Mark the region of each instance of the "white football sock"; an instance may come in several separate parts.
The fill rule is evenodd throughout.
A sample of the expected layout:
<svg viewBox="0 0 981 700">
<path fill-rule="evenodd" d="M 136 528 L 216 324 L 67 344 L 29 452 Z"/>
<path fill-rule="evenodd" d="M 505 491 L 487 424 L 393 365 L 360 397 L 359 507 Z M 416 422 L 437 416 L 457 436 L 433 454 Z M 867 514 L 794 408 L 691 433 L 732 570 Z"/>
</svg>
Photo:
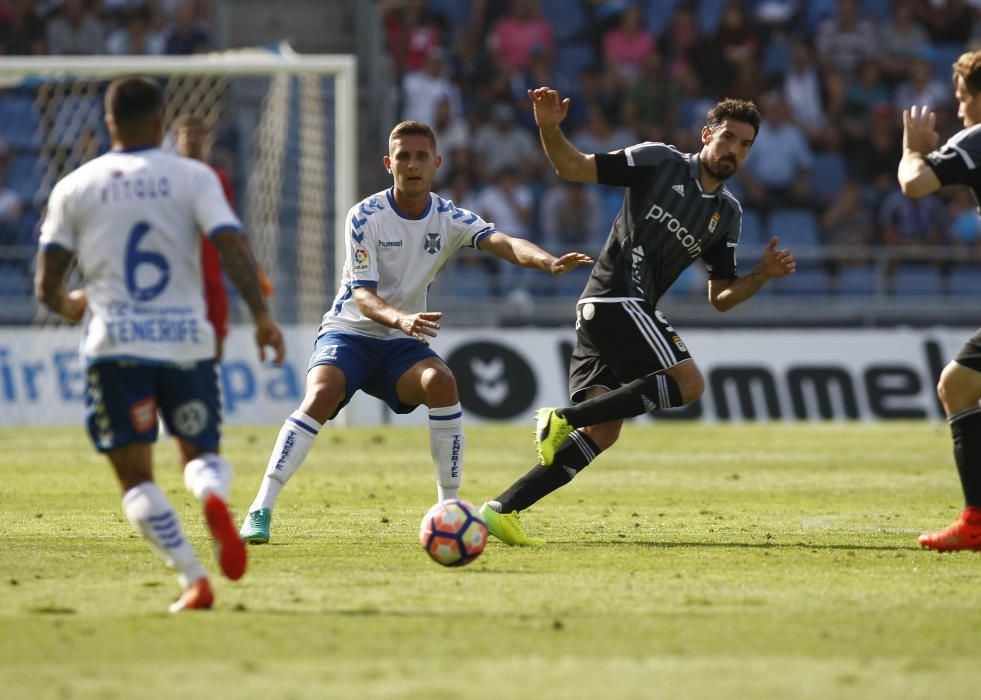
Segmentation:
<svg viewBox="0 0 981 700">
<path fill-rule="evenodd" d="M 282 488 L 304 461 L 322 425 L 311 417 L 300 411 L 295 411 L 288 417 L 280 431 L 274 447 L 260 488 L 248 512 L 252 512 L 264 508 L 272 509 Z"/>
<path fill-rule="evenodd" d="M 203 453 L 186 464 L 184 470 L 184 479 L 186 487 L 198 500 L 202 500 L 207 493 L 214 492 L 224 501 L 228 501 L 232 471 L 231 465 L 216 453 Z"/>
<path fill-rule="evenodd" d="M 429 409 L 430 440 L 431 452 L 436 472 L 438 502 L 446 499 L 457 498 L 462 480 L 462 469 L 466 437 L 462 430 L 462 408 L 458 402 L 452 406 Z"/>
<path fill-rule="evenodd" d="M 178 518 L 164 495 L 154 482 L 146 481 L 125 492 L 122 501 L 124 512 L 134 528 L 148 540 L 152 548 L 168 567 L 177 571 L 181 587 L 185 589 L 198 579 L 206 577 L 206 571 L 198 560 L 192 547 L 184 536 Z"/>
</svg>

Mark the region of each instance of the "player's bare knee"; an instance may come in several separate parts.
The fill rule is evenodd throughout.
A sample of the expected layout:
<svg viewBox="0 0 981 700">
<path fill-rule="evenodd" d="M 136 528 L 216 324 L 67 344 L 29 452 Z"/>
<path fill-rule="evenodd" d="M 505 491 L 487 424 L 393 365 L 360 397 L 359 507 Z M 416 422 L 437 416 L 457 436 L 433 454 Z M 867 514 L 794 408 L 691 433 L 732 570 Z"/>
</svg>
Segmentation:
<svg viewBox="0 0 981 700">
<path fill-rule="evenodd" d="M 445 367 L 430 367 L 423 371 L 421 378 L 421 384 L 427 398 L 427 405 L 452 405 L 458 401 L 458 393 L 457 384 L 454 376 L 450 370 Z"/>
<path fill-rule="evenodd" d="M 621 420 L 607 422 L 585 427 L 581 429 L 596 445 L 600 451 L 606 450 L 610 447 L 618 440 L 623 423 Z"/>
<path fill-rule="evenodd" d="M 306 395 L 300 409 L 316 421 L 323 423 L 327 421 L 343 398 L 343 389 L 331 384 L 317 384 L 308 387 Z"/>
</svg>

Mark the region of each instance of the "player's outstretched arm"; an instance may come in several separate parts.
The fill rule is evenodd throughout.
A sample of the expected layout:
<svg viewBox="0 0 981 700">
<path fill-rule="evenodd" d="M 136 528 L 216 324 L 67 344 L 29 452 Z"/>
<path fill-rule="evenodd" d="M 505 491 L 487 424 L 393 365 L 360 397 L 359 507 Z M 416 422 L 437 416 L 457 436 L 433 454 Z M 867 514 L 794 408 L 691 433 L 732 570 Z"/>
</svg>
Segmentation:
<svg viewBox="0 0 981 700">
<path fill-rule="evenodd" d="M 937 116 L 925 106 L 919 109 L 915 106 L 903 112 L 903 155 L 898 168 L 898 180 L 904 195 L 913 198 L 921 198 L 938 190 L 941 185 L 940 180 L 924 159 L 924 155 L 935 149 L 939 140 L 935 125 Z"/>
<path fill-rule="evenodd" d="M 566 253 L 560 257 L 556 257 L 534 244 L 524 239 L 512 237 L 500 232 L 495 232 L 481 240 L 479 244 L 480 249 L 488 252 L 508 262 L 519 266 L 547 271 L 554 275 L 561 275 L 572 270 L 581 265 L 591 265 L 594 261 L 590 256 L 577 252 Z"/>
<path fill-rule="evenodd" d="M 558 175 L 564 179 L 576 182 L 597 183 L 597 170 L 594 156 L 581 153 L 565 137 L 560 126 L 568 111 L 571 100 L 567 98 L 561 101 L 557 91 L 547 87 L 541 87 L 528 91 L 528 96 L 531 101 L 536 122 L 545 153 Z"/>
<path fill-rule="evenodd" d="M 709 301 L 719 311 L 727 311 L 751 297 L 763 287 L 770 279 L 791 274 L 796 270 L 796 262 L 792 253 L 787 249 L 777 249 L 779 240 L 775 235 L 765 249 L 761 262 L 747 275 L 731 280 L 709 280 Z"/>
<path fill-rule="evenodd" d="M 222 266 L 246 303 L 255 321 L 256 331 L 255 337 L 259 350 L 260 360 L 265 360 L 265 348 L 272 348 L 274 355 L 273 361 L 280 365 L 285 358 L 285 343 L 281 332 L 269 313 L 258 276 L 257 267 L 247 240 L 238 231 L 226 230 L 214 234 L 212 241 L 220 255 Z"/>
<path fill-rule="evenodd" d="M 356 287 L 353 292 L 353 297 L 360 311 L 367 317 L 384 326 L 397 329 L 428 346 L 428 337 L 435 337 L 441 326 L 438 321 L 442 316 L 442 312 L 429 312 L 407 313 L 393 306 L 377 295 L 376 290 L 370 287 Z"/>
<path fill-rule="evenodd" d="M 81 321 L 87 306 L 87 300 L 84 290 L 74 290 L 69 292 L 65 284 L 65 279 L 74 257 L 73 252 L 57 247 L 42 248 L 38 257 L 38 268 L 35 283 L 35 290 L 38 298 L 47 308 L 73 322 Z"/>
</svg>

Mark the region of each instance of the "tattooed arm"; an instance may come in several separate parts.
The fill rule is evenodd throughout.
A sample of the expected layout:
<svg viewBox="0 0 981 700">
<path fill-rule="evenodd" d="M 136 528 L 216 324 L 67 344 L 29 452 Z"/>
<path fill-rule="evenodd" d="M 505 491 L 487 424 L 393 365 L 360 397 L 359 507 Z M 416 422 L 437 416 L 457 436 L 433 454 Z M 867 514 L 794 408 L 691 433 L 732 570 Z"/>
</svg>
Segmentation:
<svg viewBox="0 0 981 700">
<path fill-rule="evenodd" d="M 35 291 L 38 298 L 47 308 L 73 322 L 80 322 L 87 305 L 86 297 L 83 290 L 68 291 L 65 283 L 65 279 L 74 258 L 74 253 L 58 246 L 48 246 L 39 251 L 37 275 L 35 281 Z"/>
<path fill-rule="evenodd" d="M 220 254 L 222 266 L 249 308 L 255 321 L 256 329 L 256 338 L 261 360 L 265 360 L 265 346 L 273 348 L 275 355 L 274 361 L 278 364 L 282 362 L 285 356 L 285 348 L 282 333 L 271 317 L 262 290 L 256 264 L 247 241 L 241 233 L 229 229 L 215 233 L 211 239 Z"/>
</svg>

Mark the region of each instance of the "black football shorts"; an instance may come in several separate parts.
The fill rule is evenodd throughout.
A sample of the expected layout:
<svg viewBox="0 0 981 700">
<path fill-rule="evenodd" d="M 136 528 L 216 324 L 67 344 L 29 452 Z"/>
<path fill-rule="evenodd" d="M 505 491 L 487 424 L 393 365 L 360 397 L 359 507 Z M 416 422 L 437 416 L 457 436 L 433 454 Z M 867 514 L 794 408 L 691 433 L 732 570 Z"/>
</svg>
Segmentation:
<svg viewBox="0 0 981 700">
<path fill-rule="evenodd" d="M 955 359 L 960 364 L 973 370 L 981 372 L 981 328 L 979 328 L 967 341 Z"/>
<path fill-rule="evenodd" d="M 642 301 L 633 299 L 604 300 L 588 298 L 578 301 L 576 322 L 577 344 L 571 358 L 569 383 L 570 395 L 574 404 L 584 400 L 588 389 L 599 386 L 612 390 L 634 380 L 671 367 L 691 357 L 685 344 L 661 312 Z"/>
</svg>

